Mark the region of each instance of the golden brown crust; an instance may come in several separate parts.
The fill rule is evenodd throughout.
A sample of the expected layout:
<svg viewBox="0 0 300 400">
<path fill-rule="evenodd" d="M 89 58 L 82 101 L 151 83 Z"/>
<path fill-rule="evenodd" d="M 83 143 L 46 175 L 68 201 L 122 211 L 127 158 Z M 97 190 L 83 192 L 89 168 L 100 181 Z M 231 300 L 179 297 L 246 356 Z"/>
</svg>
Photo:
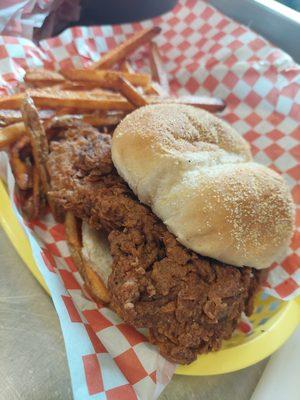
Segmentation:
<svg viewBox="0 0 300 400">
<path fill-rule="evenodd" d="M 159 346 L 160 352 L 171 361 L 189 364 L 199 354 L 220 348 L 222 340 L 230 337 L 237 324 L 241 312 L 251 313 L 254 293 L 258 290 L 261 273 L 250 268 L 236 268 L 201 256 L 181 245 L 149 208 L 141 204 L 115 170 L 110 157 L 110 145 L 111 137 L 83 124 L 66 130 L 60 140 L 52 142 L 48 165 L 52 184 L 57 192 L 53 195 L 66 211 L 70 211 L 83 221 L 82 232 L 83 256 L 90 260 L 93 269 L 108 287 L 111 298 L 110 307 L 115 310 L 124 321 L 138 328 L 149 328 L 150 340 Z M 99 241 L 99 230 L 106 235 L 111 256 L 107 257 L 107 248 L 102 236 Z"/>
</svg>

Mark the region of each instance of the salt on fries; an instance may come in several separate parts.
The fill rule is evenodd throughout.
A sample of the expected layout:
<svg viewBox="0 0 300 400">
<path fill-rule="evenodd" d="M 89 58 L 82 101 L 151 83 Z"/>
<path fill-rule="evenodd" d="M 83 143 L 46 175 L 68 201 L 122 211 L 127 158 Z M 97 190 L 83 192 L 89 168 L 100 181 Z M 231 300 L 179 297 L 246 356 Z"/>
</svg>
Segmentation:
<svg viewBox="0 0 300 400">
<path fill-rule="evenodd" d="M 110 301 L 109 294 L 103 281 L 84 258 L 82 253 L 81 222 L 70 212 L 64 213 L 55 200 L 55 193 L 52 189 L 46 166 L 49 149 L 49 141 L 53 140 L 57 127 L 72 127 L 79 120 L 99 128 L 102 132 L 111 133 L 124 116 L 136 108 L 149 104 L 170 103 L 188 104 L 214 112 L 222 111 L 226 104 L 220 99 L 198 96 L 172 97 L 167 77 L 157 45 L 151 41 L 160 31 L 159 27 L 139 31 L 124 42 L 102 56 L 99 61 L 91 64 L 89 68 L 81 69 L 63 69 L 58 72 L 45 69 L 28 69 L 24 78 L 26 87 L 25 91 L 0 98 L 0 149 L 8 148 L 12 167 L 21 200 L 22 208 L 29 219 L 38 218 L 45 207 L 47 201 L 56 219 L 64 223 L 67 241 L 74 261 L 86 284 L 97 300 L 107 303 Z M 128 61 L 128 56 L 145 44 L 150 44 L 149 63 L 151 74 L 136 72 Z"/>
</svg>

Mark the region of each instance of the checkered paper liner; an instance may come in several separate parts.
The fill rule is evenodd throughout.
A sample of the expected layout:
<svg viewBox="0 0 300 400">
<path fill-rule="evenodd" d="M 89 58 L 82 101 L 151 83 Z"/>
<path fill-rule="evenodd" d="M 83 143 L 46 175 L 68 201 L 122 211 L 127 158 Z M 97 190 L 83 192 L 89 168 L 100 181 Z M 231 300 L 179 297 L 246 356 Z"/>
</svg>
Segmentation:
<svg viewBox="0 0 300 400">
<path fill-rule="evenodd" d="M 273 264 L 264 287 L 267 293 L 287 301 L 300 294 L 300 165 L 300 130 L 299 126 L 300 104 L 300 69 L 287 54 L 276 48 L 248 29 L 225 17 L 203 1 L 181 1 L 172 12 L 145 22 L 119 26 L 91 27 L 75 27 L 64 32 L 58 37 L 42 41 L 38 47 L 27 39 L 4 36 L 0 37 L 0 93 L 12 93 L 21 82 L 26 68 L 43 66 L 56 69 L 74 66 L 82 66 L 99 59 L 99 54 L 105 52 L 140 28 L 160 25 L 163 31 L 157 39 L 170 80 L 172 91 L 177 94 L 196 93 L 221 97 L 226 101 L 227 107 L 221 116 L 249 141 L 256 160 L 280 172 L 289 184 L 297 207 L 296 220 L 298 226 L 286 258 L 281 264 Z M 74 265 L 65 242 L 63 226 L 55 222 L 49 213 L 41 220 L 29 224 L 24 222 L 18 211 L 18 204 L 13 196 L 14 182 L 5 153 L 0 153 L 0 172 L 8 183 L 15 211 L 29 238 L 33 254 L 49 288 L 59 316 L 66 344 L 75 399 L 89 398 L 106 399 L 155 399 L 171 378 L 175 366 L 163 359 L 141 334 L 122 322 L 113 312 L 92 302 Z M 147 51 L 143 49 L 132 57 L 133 66 L 139 70 L 147 70 Z M 242 321 L 241 329 L 247 331 L 247 321 Z"/>
</svg>

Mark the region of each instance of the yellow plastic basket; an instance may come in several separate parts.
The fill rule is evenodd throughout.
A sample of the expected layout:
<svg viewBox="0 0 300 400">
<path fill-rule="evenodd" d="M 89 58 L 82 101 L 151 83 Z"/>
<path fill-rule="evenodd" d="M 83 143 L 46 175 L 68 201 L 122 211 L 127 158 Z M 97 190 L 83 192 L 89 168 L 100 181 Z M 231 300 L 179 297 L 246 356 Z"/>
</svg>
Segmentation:
<svg viewBox="0 0 300 400">
<path fill-rule="evenodd" d="M 300 298 L 292 301 L 284 302 L 261 293 L 256 297 L 255 311 L 250 320 L 253 326 L 253 330 L 249 334 L 235 333 L 231 339 L 224 342 L 222 349 L 219 351 L 199 356 L 197 360 L 188 366 L 179 366 L 176 371 L 177 374 L 188 375 L 211 375 L 227 373 L 247 367 L 267 357 L 280 347 L 288 338 L 293 332 L 300 322 Z M 28 240 L 24 232 L 18 222 L 13 210 L 4 184 L 0 180 L 0 223 L 24 262 L 38 281 L 49 294 L 48 289 L 43 279 L 33 258 Z"/>
</svg>

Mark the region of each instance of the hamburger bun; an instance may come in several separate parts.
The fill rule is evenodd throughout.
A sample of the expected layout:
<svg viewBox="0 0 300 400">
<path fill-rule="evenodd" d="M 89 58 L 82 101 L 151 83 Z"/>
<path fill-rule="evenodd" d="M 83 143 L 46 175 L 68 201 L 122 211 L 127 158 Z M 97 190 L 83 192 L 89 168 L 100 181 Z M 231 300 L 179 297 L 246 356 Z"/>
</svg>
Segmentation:
<svg viewBox="0 0 300 400">
<path fill-rule="evenodd" d="M 141 202 L 151 207 L 153 211 L 166 225 L 180 243 L 198 253 L 238 267 L 247 266 L 259 269 L 268 267 L 285 252 L 292 235 L 294 219 L 294 205 L 288 188 L 281 176 L 275 172 L 253 161 L 248 144 L 238 133 L 222 120 L 205 111 L 184 105 L 165 104 L 142 107 L 130 114 L 119 124 L 114 133 L 112 144 L 112 159 L 117 170 L 138 197 Z"/>
</svg>

